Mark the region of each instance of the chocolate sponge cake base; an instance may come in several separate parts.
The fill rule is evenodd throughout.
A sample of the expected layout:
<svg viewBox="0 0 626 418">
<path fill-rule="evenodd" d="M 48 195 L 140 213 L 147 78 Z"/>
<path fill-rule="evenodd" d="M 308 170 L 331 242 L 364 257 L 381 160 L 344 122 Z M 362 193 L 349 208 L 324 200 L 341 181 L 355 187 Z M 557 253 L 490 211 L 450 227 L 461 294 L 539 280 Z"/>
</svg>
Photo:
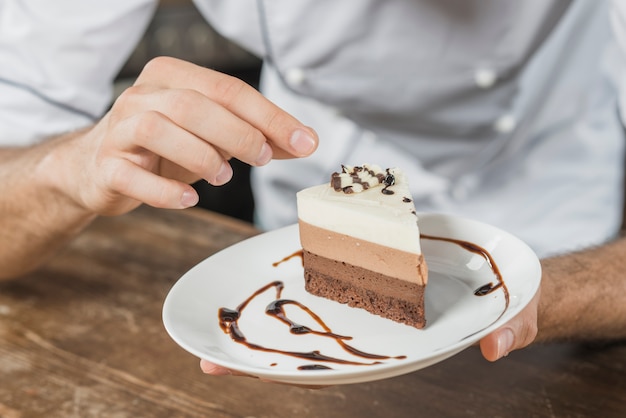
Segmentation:
<svg viewBox="0 0 626 418">
<path fill-rule="evenodd" d="M 425 286 L 404 281 L 364 269 L 360 267 L 319 256 L 303 250 L 305 288 L 309 293 L 339 302 L 350 306 L 364 309 L 373 314 L 420 329 L 424 327 L 426 323 L 424 311 L 424 294 Z"/>
</svg>

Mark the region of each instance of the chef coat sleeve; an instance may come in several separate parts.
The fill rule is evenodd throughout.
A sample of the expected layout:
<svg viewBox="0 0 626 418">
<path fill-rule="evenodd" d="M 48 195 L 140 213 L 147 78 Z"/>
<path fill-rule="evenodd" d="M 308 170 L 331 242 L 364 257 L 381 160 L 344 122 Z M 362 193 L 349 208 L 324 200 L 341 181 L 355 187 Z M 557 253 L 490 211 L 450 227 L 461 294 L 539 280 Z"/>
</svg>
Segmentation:
<svg viewBox="0 0 626 418">
<path fill-rule="evenodd" d="M 103 115 L 110 104 L 114 79 L 143 34 L 157 6 L 157 0 L 109 0 L 105 1 L 85 0 L 0 0 L 0 146 L 15 146 L 31 144 L 49 136 L 73 130 L 91 123 Z"/>
</svg>

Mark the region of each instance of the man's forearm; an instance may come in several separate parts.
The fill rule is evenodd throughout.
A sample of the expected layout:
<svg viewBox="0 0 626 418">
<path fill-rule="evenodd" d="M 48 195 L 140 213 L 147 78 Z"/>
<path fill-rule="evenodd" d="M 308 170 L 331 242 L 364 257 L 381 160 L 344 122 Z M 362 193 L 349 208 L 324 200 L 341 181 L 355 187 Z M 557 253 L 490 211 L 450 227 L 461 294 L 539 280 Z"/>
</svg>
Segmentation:
<svg viewBox="0 0 626 418">
<path fill-rule="evenodd" d="M 626 238 L 621 238 L 602 246 L 571 254 L 542 260 L 543 274 L 541 294 L 538 316 L 539 333 L 537 337 L 538 342 L 565 340 L 584 341 L 626 339 Z"/>
<path fill-rule="evenodd" d="M 71 134 L 32 147 L 5 149 L 0 150 L 0 279 L 15 277 L 37 267 L 71 239 L 95 217 L 75 204 L 56 188 L 52 187 L 51 176 L 58 175 L 53 165 L 46 161 L 50 154 L 61 142 L 71 140 Z M 67 160 L 61 164 L 71 164 Z"/>
</svg>

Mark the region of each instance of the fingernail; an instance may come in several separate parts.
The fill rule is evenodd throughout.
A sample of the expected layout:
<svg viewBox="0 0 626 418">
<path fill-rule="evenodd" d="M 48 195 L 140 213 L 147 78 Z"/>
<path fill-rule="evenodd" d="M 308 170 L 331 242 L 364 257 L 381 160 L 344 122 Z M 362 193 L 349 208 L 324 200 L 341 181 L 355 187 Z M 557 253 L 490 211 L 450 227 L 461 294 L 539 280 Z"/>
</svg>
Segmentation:
<svg viewBox="0 0 626 418">
<path fill-rule="evenodd" d="M 302 156 L 309 155 L 315 149 L 317 141 L 311 133 L 304 129 L 297 129 L 292 135 L 289 141 L 291 146 L 297 153 L 297 154 Z"/>
<path fill-rule="evenodd" d="M 498 358 L 506 357 L 512 350 L 515 339 L 515 337 L 511 329 L 505 328 L 501 333 L 498 339 Z"/>
<path fill-rule="evenodd" d="M 266 164 L 271 160 L 272 156 L 272 150 L 270 146 L 266 143 L 264 143 L 261 149 L 261 151 L 255 163 L 257 166 L 261 166 Z"/>
<path fill-rule="evenodd" d="M 181 198 L 181 204 L 183 208 L 186 208 L 194 206 L 198 203 L 199 199 L 199 198 L 198 194 L 194 191 L 192 191 L 186 190 L 183 194 Z"/>
<path fill-rule="evenodd" d="M 215 367 L 215 368 L 209 371 L 204 371 L 205 374 L 209 374 L 215 376 L 227 376 L 232 375 L 232 372 L 228 369 L 220 367 Z"/>
<path fill-rule="evenodd" d="M 216 185 L 222 185 L 228 182 L 232 178 L 233 174 L 232 168 L 228 162 L 223 162 L 217 175 L 214 182 L 211 184 Z"/>
</svg>

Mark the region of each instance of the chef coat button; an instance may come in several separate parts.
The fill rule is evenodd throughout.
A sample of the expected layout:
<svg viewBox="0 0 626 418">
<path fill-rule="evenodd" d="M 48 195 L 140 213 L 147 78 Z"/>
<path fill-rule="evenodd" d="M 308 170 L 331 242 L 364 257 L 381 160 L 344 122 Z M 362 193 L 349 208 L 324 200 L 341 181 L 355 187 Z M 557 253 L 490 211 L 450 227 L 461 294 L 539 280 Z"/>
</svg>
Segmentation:
<svg viewBox="0 0 626 418">
<path fill-rule="evenodd" d="M 290 86 L 295 87 L 302 85 L 306 78 L 306 74 L 304 70 L 296 67 L 297 68 L 292 68 L 287 70 L 285 74 L 285 78 L 287 82 Z"/>
<path fill-rule="evenodd" d="M 486 89 L 492 87 L 495 83 L 497 76 L 496 72 L 492 69 L 488 68 L 480 68 L 475 71 L 474 76 L 474 80 L 477 86 L 481 88 Z"/>
<path fill-rule="evenodd" d="M 493 126 L 496 131 L 503 134 L 510 133 L 515 129 L 517 125 L 517 121 L 514 115 L 508 114 L 504 114 L 496 120 Z"/>
</svg>

